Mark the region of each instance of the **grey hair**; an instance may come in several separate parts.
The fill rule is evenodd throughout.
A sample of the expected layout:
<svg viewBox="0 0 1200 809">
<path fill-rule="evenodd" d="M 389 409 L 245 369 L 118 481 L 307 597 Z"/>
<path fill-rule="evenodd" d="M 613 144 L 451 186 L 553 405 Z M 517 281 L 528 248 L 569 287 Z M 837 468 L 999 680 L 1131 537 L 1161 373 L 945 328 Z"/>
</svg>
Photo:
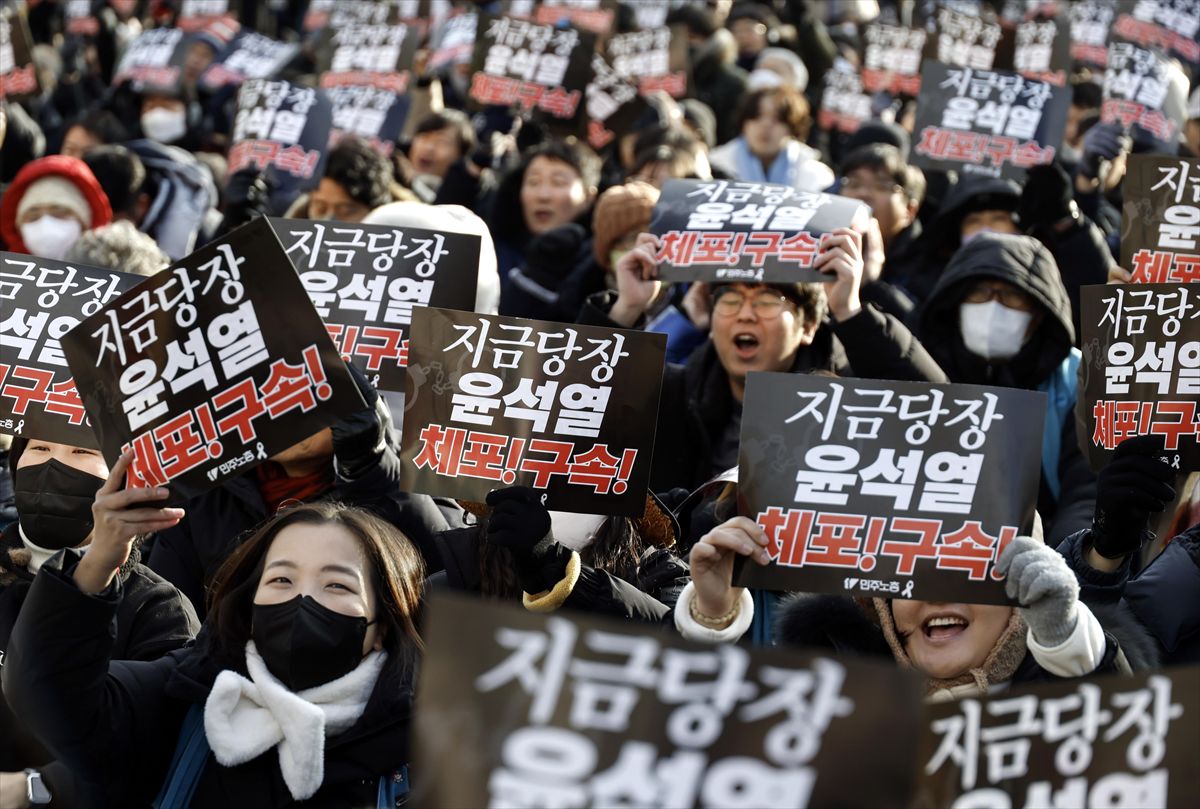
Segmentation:
<svg viewBox="0 0 1200 809">
<path fill-rule="evenodd" d="M 138 231 L 130 221 L 120 220 L 105 226 L 84 232 L 67 253 L 64 260 L 144 276 L 151 276 L 168 266 L 172 262 L 152 238 Z"/>
</svg>

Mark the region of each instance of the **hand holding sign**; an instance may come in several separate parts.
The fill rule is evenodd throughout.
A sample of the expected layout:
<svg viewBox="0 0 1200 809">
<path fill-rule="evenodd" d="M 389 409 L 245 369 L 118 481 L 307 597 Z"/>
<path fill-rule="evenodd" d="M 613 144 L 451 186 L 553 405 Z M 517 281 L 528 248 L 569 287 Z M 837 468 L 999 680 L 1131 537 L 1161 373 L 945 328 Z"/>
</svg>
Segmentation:
<svg viewBox="0 0 1200 809">
<path fill-rule="evenodd" d="M 826 294 L 831 312 L 837 321 L 844 321 L 859 313 L 862 308 L 859 292 L 863 278 L 864 266 L 861 234 L 850 228 L 840 228 L 822 236 L 820 252 L 813 263 L 814 268 L 833 277 L 831 281 L 826 281 Z"/>
<path fill-rule="evenodd" d="M 766 548 L 768 540 L 765 531 L 751 519 L 744 517 L 734 517 L 718 526 L 707 534 L 693 547 L 689 557 L 689 562 L 695 594 L 695 607 L 700 614 L 714 618 L 728 615 L 740 597 L 743 588 L 731 586 L 735 555 L 740 555 L 752 558 L 760 565 L 767 565 L 771 560 Z"/>
<path fill-rule="evenodd" d="M 121 566 L 127 562 L 136 536 L 162 530 L 175 526 L 185 515 L 184 509 L 144 507 L 149 504 L 166 499 L 169 493 L 166 488 L 125 488 L 123 483 L 134 458 L 134 452 L 128 449 L 113 467 L 105 483 L 98 492 L 92 508 L 94 524 L 93 538 L 74 573 L 74 579 L 80 590 L 86 593 L 97 593 L 106 589 Z"/>
<path fill-rule="evenodd" d="M 1120 560 L 1126 555 L 1137 551 L 1146 537 L 1148 521 L 1151 513 L 1161 513 L 1175 499 L 1175 489 L 1170 485 L 1175 475 L 1171 466 L 1161 460 L 1166 453 L 1163 435 L 1140 435 L 1122 442 L 1116 449 L 1111 460 L 1098 474 L 1095 512 L 1091 533 L 1092 548 L 1104 560 Z"/>
<path fill-rule="evenodd" d="M 635 246 L 620 259 L 615 268 L 618 291 L 617 299 L 608 315 L 613 321 L 625 327 L 633 327 L 644 314 L 661 291 L 662 284 L 657 275 L 657 252 L 660 248 L 660 239 L 653 234 L 643 233 L 638 236 Z"/>
<path fill-rule="evenodd" d="M 1079 583 L 1062 556 L 1042 542 L 1028 537 L 1016 537 L 1001 553 L 997 562 L 997 571 L 1005 576 L 1005 589 L 1008 596 L 1018 602 L 1022 617 L 1028 625 L 1035 641 L 1045 647 L 1061 646 L 1073 633 L 1079 620 L 1078 606 Z"/>
</svg>

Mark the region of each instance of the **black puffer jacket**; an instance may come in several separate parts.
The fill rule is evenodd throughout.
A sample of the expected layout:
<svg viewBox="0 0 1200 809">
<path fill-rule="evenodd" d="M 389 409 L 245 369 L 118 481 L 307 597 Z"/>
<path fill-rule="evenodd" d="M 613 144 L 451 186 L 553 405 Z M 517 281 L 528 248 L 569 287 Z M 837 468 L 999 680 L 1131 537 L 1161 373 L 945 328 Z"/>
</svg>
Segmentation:
<svg viewBox="0 0 1200 809">
<path fill-rule="evenodd" d="M 1068 535 L 1090 525 L 1095 497 L 1095 478 L 1077 445 L 1073 413 L 1076 395 L 1078 352 L 1072 346 L 1074 334 L 1068 297 L 1050 252 L 1034 238 L 983 233 L 959 250 L 937 282 L 921 314 L 916 334 L 952 382 L 1048 391 L 1051 395 L 1043 443 L 1043 474 L 1037 507 L 1045 527 L 1047 545 L 1056 545 Z M 967 350 L 961 335 L 959 308 L 967 289 L 979 279 L 1001 279 L 1025 292 L 1035 301 L 1042 319 L 1017 355 L 1008 361 L 993 363 Z"/>
<path fill-rule="evenodd" d="M 120 660 L 153 661 L 187 644 L 199 630 L 199 622 L 190 603 L 178 590 L 137 561 L 137 550 L 121 571 L 120 578 L 126 595 L 115 613 L 115 636 L 112 643 L 112 658 Z M 27 725 L 15 717 L 7 699 L 0 697 L 0 772 L 14 772 L 29 767 L 41 770 L 56 807 L 79 805 L 80 797 L 69 769 L 58 763 Z M 29 595 L 34 576 L 28 569 L 29 554 L 19 538 L 18 525 L 14 523 L 0 535 L 0 670 L 4 666 L 14 627 Z"/>
<path fill-rule="evenodd" d="M 60 754 L 60 760 L 88 784 L 86 806 L 145 807 L 154 799 L 165 781 L 186 712 L 194 705 L 204 705 L 216 676 L 226 667 L 245 675 L 244 667 L 221 665 L 213 656 L 204 632 L 193 645 L 151 662 L 113 661 L 112 622 L 122 603 L 122 589 L 115 586 L 94 596 L 82 593 L 54 559 L 40 570 L 14 633 L 2 685 L 22 720 Z M 390 678 L 388 662 L 357 724 L 325 742 L 323 785 L 304 807 L 358 809 L 375 806 L 380 778 L 392 774 L 410 760 L 409 730 L 412 700 L 411 677 L 400 669 Z M 287 807 L 296 805 L 283 781 L 275 748 L 244 764 L 228 768 L 208 757 L 190 805 L 194 809 L 242 807 Z"/>
</svg>

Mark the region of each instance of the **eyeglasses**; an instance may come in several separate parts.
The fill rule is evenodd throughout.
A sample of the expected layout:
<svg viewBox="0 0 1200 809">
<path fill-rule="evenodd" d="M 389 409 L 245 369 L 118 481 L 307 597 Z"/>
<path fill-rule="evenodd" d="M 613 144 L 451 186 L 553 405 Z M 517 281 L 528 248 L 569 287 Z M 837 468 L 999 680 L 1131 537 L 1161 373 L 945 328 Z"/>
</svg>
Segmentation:
<svg viewBox="0 0 1200 809">
<path fill-rule="evenodd" d="M 890 194 L 904 191 L 903 186 L 885 181 L 866 182 L 854 177 L 845 179 L 841 186 L 843 191 L 854 192 L 861 192 L 865 191 L 882 195 L 890 195 Z"/>
<path fill-rule="evenodd" d="M 1009 308 L 1022 311 L 1032 311 L 1033 303 L 1026 294 L 1014 288 L 995 285 L 980 284 L 969 289 L 963 299 L 964 302 L 976 304 L 988 302 L 994 299 Z"/>
<path fill-rule="evenodd" d="M 779 318 L 789 300 L 785 296 L 771 290 L 763 289 L 749 295 L 737 289 L 728 288 L 714 292 L 713 307 L 716 314 L 727 317 L 737 315 L 742 309 L 748 298 L 756 316 L 765 320 Z"/>
</svg>

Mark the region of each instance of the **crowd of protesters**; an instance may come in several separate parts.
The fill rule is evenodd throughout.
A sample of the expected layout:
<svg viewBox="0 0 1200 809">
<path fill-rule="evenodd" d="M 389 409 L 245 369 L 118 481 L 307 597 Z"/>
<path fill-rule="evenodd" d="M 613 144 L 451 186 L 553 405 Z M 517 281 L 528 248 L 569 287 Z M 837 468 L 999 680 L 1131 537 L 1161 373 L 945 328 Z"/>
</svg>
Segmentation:
<svg viewBox="0 0 1200 809">
<path fill-rule="evenodd" d="M 258 215 L 358 222 L 476 234 L 482 239 L 476 312 L 666 333 L 667 351 L 657 428 L 645 517 L 550 513 L 530 488 L 498 488 L 481 504 L 401 491 L 396 437 L 400 418 L 361 375 L 355 375 L 367 407 L 199 497 L 165 506 L 166 489 L 125 489 L 129 455 L 112 464 L 97 450 L 34 438 L 0 436 L 0 806 L 377 806 L 402 804 L 407 786 L 383 799 L 379 782 L 408 765 L 421 743 L 410 727 L 422 653 L 422 602 L 428 588 L 449 588 L 546 612 L 575 610 L 660 625 L 694 640 L 799 646 L 894 660 L 925 675 L 933 700 L 991 692 L 1018 683 L 1200 663 L 1200 484 L 1157 460 L 1162 440 L 1129 439 L 1097 475 L 1080 449 L 1077 418 L 1081 286 L 1129 281 L 1131 268 L 1118 266 L 1124 158 L 1154 148 L 1100 118 L 1100 85 L 1085 69 L 1072 72 L 1069 132 L 1052 163 L 1031 168 L 1024 183 L 920 170 L 911 163 L 912 99 L 881 101 L 858 131 L 844 136 L 814 126 L 825 77 L 837 58 L 856 60 L 865 26 L 874 19 L 911 20 L 913 2 L 673 2 L 666 20 L 688 42 L 689 97 L 650 96 L 644 113 L 602 153 L 508 110 L 469 105 L 465 65 L 415 69 L 409 122 L 391 154 L 352 136 L 329 148 L 320 182 L 285 198 L 253 169 L 227 175 L 231 97 L 199 88 L 195 65 L 172 92 L 110 82 L 119 53 L 146 28 L 172 26 L 178 2 L 92 3 L 99 30 L 84 39 L 64 34 L 61 1 L 26 2 L 40 93 L 0 105 L 0 249 L 149 276 Z M 764 529 L 736 512 L 736 495 L 704 484 L 737 466 L 747 374 L 764 371 L 1009 387 L 1047 393 L 1036 535 L 1011 542 L 999 563 L 1017 607 L 766 593 L 731 586 L 735 558 L 767 564 Z M 673 178 L 744 180 L 854 197 L 870 207 L 870 221 L 824 235 L 816 264 L 826 283 L 665 283 L 658 278 L 658 239 L 647 231 L 664 182 Z M 315 85 L 314 57 L 300 26 L 305 2 L 244 3 L 240 24 L 303 47 L 281 76 Z M 1191 91 L 1177 154 L 1200 156 L 1200 87 Z M 222 32 L 210 26 L 195 33 L 195 59 L 210 61 Z M 618 3 L 614 27 L 634 30 L 634 3 Z M 196 763 L 179 752 L 198 743 L 211 752 Z"/>
</svg>

